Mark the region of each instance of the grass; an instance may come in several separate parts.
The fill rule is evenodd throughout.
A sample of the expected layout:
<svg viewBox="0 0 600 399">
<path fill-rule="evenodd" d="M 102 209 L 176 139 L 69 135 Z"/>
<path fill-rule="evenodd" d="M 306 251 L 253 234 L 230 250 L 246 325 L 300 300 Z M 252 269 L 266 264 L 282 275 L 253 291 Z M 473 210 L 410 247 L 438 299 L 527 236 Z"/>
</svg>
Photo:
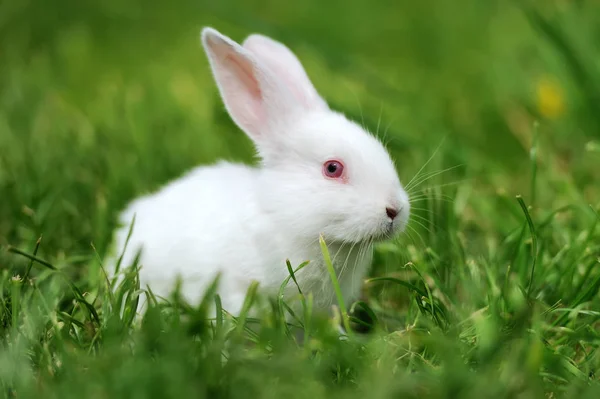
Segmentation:
<svg viewBox="0 0 600 399">
<path fill-rule="evenodd" d="M 9 398 L 46 397 L 244 397 L 368 398 L 599 397 L 600 322 L 600 118 L 596 108 L 600 87 L 597 5 L 590 1 L 554 2 L 432 1 L 359 4 L 355 2 L 182 1 L 175 3 L 139 0 L 92 2 L 3 0 L 0 9 L 0 390 Z M 141 292 L 135 263 L 112 295 L 101 268 L 118 212 L 132 197 L 156 188 L 193 166 L 221 158 L 252 162 L 252 147 L 225 114 L 199 44 L 199 29 L 209 24 L 239 40 L 255 30 L 286 42 L 301 58 L 315 84 L 331 104 L 384 139 L 396 160 L 402 181 L 409 182 L 414 211 L 406 235 L 378 246 L 362 302 L 349 303 L 332 319 L 314 312 L 310 294 L 299 292 L 302 314 L 296 314 L 300 335 L 284 322 L 283 315 L 292 308 L 278 298 L 263 298 L 253 285 L 241 316 L 234 317 L 223 310 L 209 323 L 206 309 L 221 302 L 210 291 L 199 305 L 184 303 L 175 290 L 168 304 L 155 301 L 141 322 L 131 312 Z M 353 326 L 353 332 L 340 341 L 335 322 Z M 294 284 L 293 271 L 304 265 L 289 265 L 291 277 L 281 284 Z"/>
</svg>

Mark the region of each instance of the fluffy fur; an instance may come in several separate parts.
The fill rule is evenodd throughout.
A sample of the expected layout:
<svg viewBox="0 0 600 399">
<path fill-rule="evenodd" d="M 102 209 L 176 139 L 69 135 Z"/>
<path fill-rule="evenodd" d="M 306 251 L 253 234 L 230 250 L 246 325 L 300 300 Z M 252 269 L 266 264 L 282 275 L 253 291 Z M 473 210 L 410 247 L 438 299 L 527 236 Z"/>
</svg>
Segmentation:
<svg viewBox="0 0 600 399">
<path fill-rule="evenodd" d="M 123 260 L 123 265 L 131 264 L 137 251 L 141 249 L 141 283 L 161 297 L 169 294 L 178 275 L 183 278 L 183 295 L 193 303 L 199 299 L 218 271 L 222 273 L 219 291 L 226 309 L 234 313 L 240 309 L 249 284 L 255 279 L 266 292 L 276 292 L 288 273 L 285 262 L 288 258 L 294 267 L 307 260 L 312 262 L 297 275 L 304 292 L 312 291 L 316 307 L 325 307 L 335 302 L 333 289 L 323 261 L 318 239 L 322 233 L 332 254 L 344 296 L 348 300 L 356 299 L 372 258 L 372 243 L 387 238 L 405 229 L 409 214 L 409 203 L 389 154 L 377 139 L 339 113 L 332 111 L 317 93 L 299 61 L 286 46 L 262 35 L 250 35 L 241 46 L 210 27 L 202 30 L 202 42 L 226 108 L 234 121 L 255 143 L 262 164 L 257 167 L 222 162 L 215 165 L 198 167 L 152 194 L 135 200 L 122 212 L 120 219 L 123 226 L 115 235 L 117 253 L 122 251 L 134 214 L 136 223 Z M 334 180 L 323 175 L 323 163 L 331 159 L 340 160 L 344 166 L 344 178 Z M 395 218 L 389 218 L 386 207 L 399 211 Z"/>
</svg>

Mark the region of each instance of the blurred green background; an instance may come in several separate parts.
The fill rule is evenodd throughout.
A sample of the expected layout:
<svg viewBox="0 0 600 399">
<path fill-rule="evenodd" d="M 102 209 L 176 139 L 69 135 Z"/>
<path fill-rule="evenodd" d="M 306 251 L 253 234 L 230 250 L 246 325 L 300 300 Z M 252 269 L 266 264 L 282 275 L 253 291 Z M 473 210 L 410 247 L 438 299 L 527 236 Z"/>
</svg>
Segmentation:
<svg viewBox="0 0 600 399">
<path fill-rule="evenodd" d="M 0 387 L 6 392 L 53 393 L 57 397 L 132 397 L 132 390 L 182 397 L 200 392 L 235 397 L 260 396 L 351 397 L 384 397 L 396 394 L 482 398 L 481 391 L 504 397 L 537 397 L 542 392 L 577 392 L 598 379 L 598 310 L 600 238 L 597 228 L 600 203 L 600 2 L 589 0 L 332 1 L 212 0 L 103 0 L 0 0 L 0 328 L 1 332 Z M 409 230 L 397 243 L 380 245 L 372 274 L 402 277 L 403 286 L 370 289 L 370 303 L 385 320 L 386 335 L 368 346 L 316 335 L 321 354 L 312 358 L 282 342 L 285 333 L 265 328 L 268 343 L 251 352 L 237 340 L 225 343 L 220 335 L 199 341 L 189 337 L 199 326 L 166 322 L 155 314 L 140 335 L 133 335 L 126 320 L 117 319 L 97 278 L 95 258 L 105 256 L 118 212 L 133 197 L 156 188 L 194 166 L 222 158 L 252 162 L 252 144 L 225 113 L 199 41 L 200 29 L 208 24 L 239 42 L 255 31 L 286 43 L 303 62 L 313 83 L 330 104 L 383 138 L 396 159 L 401 180 L 408 182 L 431 159 L 422 173 L 449 170 L 429 179 L 411 193 L 416 199 Z M 92 298 L 102 317 L 95 321 L 79 305 L 84 301 L 58 277 L 37 264 L 25 285 L 12 278 L 26 269 L 28 260 L 4 250 L 11 245 L 29 253 L 43 234 L 38 256 L 53 263 Z M 520 194 L 529 208 L 539 241 L 531 240 L 525 213 L 514 197 Z M 448 310 L 437 314 L 413 287 L 420 287 Z M 233 353 L 228 364 L 219 368 L 224 345 Z M 137 353 L 122 343 L 135 336 L 135 345 Z M 402 266 L 410 260 L 416 269 Z"/>
<path fill-rule="evenodd" d="M 405 1 L 354 2 L 309 0 L 293 3 L 274 1 L 146 1 L 136 0 L 80 1 L 2 0 L 0 12 L 0 244 L 32 246 L 41 233 L 45 234 L 43 250 L 53 255 L 87 253 L 92 242 L 101 250 L 108 242 L 115 212 L 136 194 L 153 189 L 195 165 L 221 158 L 251 161 L 252 146 L 224 112 L 198 39 L 201 26 L 210 25 L 239 41 L 254 31 L 269 35 L 287 44 L 300 57 L 316 87 L 332 105 L 385 138 L 398 161 L 401 178 L 407 183 L 446 137 L 432 167 L 463 166 L 441 178 L 441 184 L 469 178 L 478 197 L 493 197 L 499 189 L 511 194 L 527 194 L 529 157 L 534 121 L 540 121 L 540 159 L 546 176 L 539 199 L 548 202 L 561 200 L 569 184 L 580 189 L 569 194 L 587 202 L 597 201 L 600 164 L 597 148 L 600 120 L 597 110 L 600 75 L 598 4 L 592 1 Z M 463 209 L 480 225 L 496 224 L 486 219 L 491 203 L 482 202 Z"/>
</svg>

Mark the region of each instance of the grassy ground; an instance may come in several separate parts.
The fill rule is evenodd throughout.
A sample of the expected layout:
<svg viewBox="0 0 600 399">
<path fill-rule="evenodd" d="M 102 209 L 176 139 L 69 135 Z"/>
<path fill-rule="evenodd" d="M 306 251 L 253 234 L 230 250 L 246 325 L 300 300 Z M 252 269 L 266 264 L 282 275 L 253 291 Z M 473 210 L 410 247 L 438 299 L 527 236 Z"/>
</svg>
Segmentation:
<svg viewBox="0 0 600 399">
<path fill-rule="evenodd" d="M 598 8 L 594 1 L 560 1 L 362 2 L 305 0 L 291 3 L 259 0 L 162 2 L 109 0 L 101 2 L 3 0 L 0 5 L 0 391 L 8 397 L 128 397 L 250 397 L 363 398 L 599 397 L 600 301 L 600 184 L 600 60 Z M 340 341 L 325 318 L 307 319 L 305 345 L 296 344 L 279 318 L 283 304 L 271 301 L 258 321 L 263 325 L 258 335 L 246 330 L 254 320 L 221 318 L 211 327 L 204 318 L 203 306 L 193 307 L 174 300 L 174 307 L 151 310 L 140 328 L 114 310 L 122 302 L 131 309 L 131 295 L 109 296 L 99 267 L 110 241 L 117 211 L 134 196 L 155 188 L 193 166 L 222 158 L 251 162 L 252 146 L 225 114 L 199 44 L 199 29 L 209 24 L 238 40 L 255 31 L 273 36 L 289 45 L 300 56 L 315 84 L 331 104 L 385 138 L 399 163 L 399 174 L 406 183 L 431 159 L 414 181 L 414 212 L 407 235 L 378 247 L 370 281 L 365 284 L 366 308 L 377 318 L 370 332 Z M 118 292 L 134 292 L 134 277 Z"/>
</svg>

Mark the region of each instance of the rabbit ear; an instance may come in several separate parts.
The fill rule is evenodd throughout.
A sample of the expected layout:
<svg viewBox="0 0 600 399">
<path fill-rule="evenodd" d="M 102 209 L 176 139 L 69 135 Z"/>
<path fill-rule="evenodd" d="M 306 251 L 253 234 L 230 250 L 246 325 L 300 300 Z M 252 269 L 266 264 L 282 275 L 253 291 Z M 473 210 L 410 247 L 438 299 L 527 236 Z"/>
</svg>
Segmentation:
<svg viewBox="0 0 600 399">
<path fill-rule="evenodd" d="M 269 134 L 287 118 L 300 111 L 301 107 L 290 91 L 280 79 L 249 51 L 212 28 L 207 27 L 202 30 L 201 39 L 209 60 L 214 77 L 225 105 L 234 122 L 256 142 L 264 142 Z"/>
<path fill-rule="evenodd" d="M 281 79 L 283 80 L 294 96 L 306 109 L 329 109 L 326 103 L 317 92 L 310 80 L 301 63 L 291 50 L 283 44 L 263 35 L 257 34 L 252 34 L 243 42 L 243 47 L 252 53 Z"/>
</svg>

